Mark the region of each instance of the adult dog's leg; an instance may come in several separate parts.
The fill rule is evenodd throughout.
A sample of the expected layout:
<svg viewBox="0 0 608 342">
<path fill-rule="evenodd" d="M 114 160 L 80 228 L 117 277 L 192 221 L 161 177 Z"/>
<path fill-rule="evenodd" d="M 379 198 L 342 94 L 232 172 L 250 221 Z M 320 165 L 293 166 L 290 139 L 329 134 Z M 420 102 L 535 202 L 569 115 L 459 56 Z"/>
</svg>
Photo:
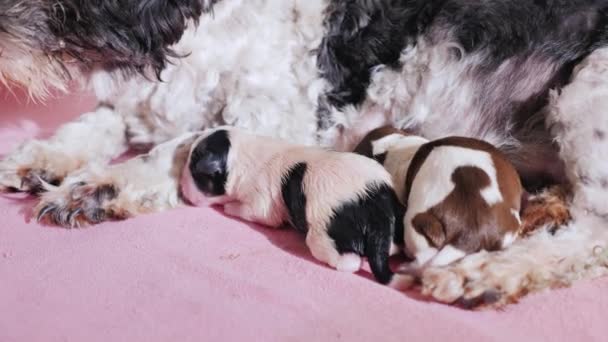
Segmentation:
<svg viewBox="0 0 608 342">
<path fill-rule="evenodd" d="M 563 89 L 560 94 L 554 93 L 550 98 L 548 124 L 560 146 L 560 156 L 565 161 L 568 178 L 573 187 L 574 195 L 571 205 L 572 223 L 552 234 L 544 229 L 525 239 L 521 239 L 502 252 L 488 253 L 484 252 L 469 256 L 447 267 L 435 267 L 424 270 L 421 279 L 423 292 L 443 302 L 456 302 L 471 307 L 489 305 L 498 306 L 514 301 L 528 293 L 554 287 L 571 285 L 575 280 L 608 274 L 608 183 L 608 47 L 594 52 L 575 70 L 571 83 Z"/>
<path fill-rule="evenodd" d="M 71 172 L 93 161 L 102 162 L 107 162 L 112 158 L 118 156 L 127 149 L 126 127 L 122 117 L 108 106 L 100 106 L 95 111 L 84 114 L 74 121 L 61 126 L 55 134 L 47 140 L 31 140 L 24 143 L 18 148 L 0 161 L 0 192 L 6 192 L 21 191 L 33 193 L 38 193 L 43 190 L 42 183 L 58 184 Z"/>
<path fill-rule="evenodd" d="M 148 153 L 116 165 L 91 164 L 67 176 L 59 186 L 45 186 L 47 191 L 42 194 L 40 203 L 34 209 L 39 221 L 67 227 L 79 227 L 107 220 L 123 219 L 137 214 L 158 211 L 175 207 L 181 203 L 179 192 L 179 181 L 194 133 L 188 133 L 155 147 Z"/>
</svg>

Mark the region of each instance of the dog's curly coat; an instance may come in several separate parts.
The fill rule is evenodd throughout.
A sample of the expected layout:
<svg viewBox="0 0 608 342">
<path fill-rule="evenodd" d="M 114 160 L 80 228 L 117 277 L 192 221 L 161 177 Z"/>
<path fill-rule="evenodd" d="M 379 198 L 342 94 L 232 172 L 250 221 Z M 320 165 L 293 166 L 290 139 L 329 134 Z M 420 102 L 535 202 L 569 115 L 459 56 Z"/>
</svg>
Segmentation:
<svg viewBox="0 0 608 342">
<path fill-rule="evenodd" d="M 571 210 L 573 222 L 554 233 L 542 230 L 498 253 L 478 253 L 446 267 L 424 269 L 420 279 L 423 291 L 439 300 L 472 306 L 509 303 L 527 292 L 571 284 L 574 280 L 607 274 L 608 164 L 608 35 L 608 1 L 604 0 L 342 0 L 131 0 L 115 1 L 49 0 L 11 0 L 0 2 L 0 81 L 25 84 L 34 96 L 44 96 L 47 88 L 64 88 L 71 79 L 88 80 L 99 100 L 99 108 L 64 126 L 47 141 L 29 141 L 0 161 L 0 191 L 29 191 L 42 195 L 36 212 L 41 220 L 60 225 L 75 226 L 175 207 L 181 203 L 177 185 L 193 131 L 226 123 L 305 144 L 315 144 L 348 150 L 371 129 L 391 123 L 430 138 L 452 135 L 465 135 L 488 140 L 509 155 L 530 192 L 555 184 L 572 189 Z M 107 162 L 134 146 L 154 146 L 150 153 L 110 167 Z"/>
</svg>

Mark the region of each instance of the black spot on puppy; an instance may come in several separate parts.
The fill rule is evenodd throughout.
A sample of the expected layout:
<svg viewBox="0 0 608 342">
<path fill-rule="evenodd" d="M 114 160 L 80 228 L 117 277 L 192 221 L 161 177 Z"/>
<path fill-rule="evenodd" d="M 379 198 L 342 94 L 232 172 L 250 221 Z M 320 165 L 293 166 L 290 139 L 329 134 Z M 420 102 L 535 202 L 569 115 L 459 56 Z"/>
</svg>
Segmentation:
<svg viewBox="0 0 608 342">
<path fill-rule="evenodd" d="M 396 68 L 400 67 L 399 58 L 404 47 L 416 37 L 432 20 L 436 13 L 440 10 L 444 0 L 384 1 L 354 0 L 347 1 L 333 0 L 328 2 L 324 24 L 326 32 L 317 51 L 317 64 L 322 77 L 332 85 L 331 90 L 325 95 L 330 105 L 340 108 L 348 104 L 360 104 L 365 99 L 366 89 L 370 83 L 373 67 L 380 65 Z M 327 115 L 327 112 L 320 112 L 320 119 L 325 120 L 321 115 Z"/>
<path fill-rule="evenodd" d="M 308 232 L 308 226 L 306 214 L 306 197 L 303 186 L 303 181 L 307 168 L 307 163 L 298 163 L 291 167 L 283 177 L 281 189 L 283 200 L 287 209 L 292 225 L 299 231 L 304 232 Z"/>
<path fill-rule="evenodd" d="M 338 253 L 353 253 L 366 256 L 375 277 L 380 283 L 387 284 L 392 278 L 393 273 L 389 267 L 388 260 L 391 243 L 394 237 L 396 223 L 400 223 L 397 228 L 402 230 L 402 209 L 394 191 L 388 184 L 370 184 L 361 195 L 351 201 L 345 203 L 334 209 L 334 215 L 328 226 L 328 235 L 334 240 Z"/>
<path fill-rule="evenodd" d="M 228 175 L 227 164 L 227 160 L 231 145 L 229 135 L 226 130 L 218 130 L 202 140 L 198 144 L 193 150 L 190 159 L 189 169 L 193 179 L 198 189 L 202 192 L 207 195 L 217 196 L 225 194 L 225 185 Z"/>
</svg>

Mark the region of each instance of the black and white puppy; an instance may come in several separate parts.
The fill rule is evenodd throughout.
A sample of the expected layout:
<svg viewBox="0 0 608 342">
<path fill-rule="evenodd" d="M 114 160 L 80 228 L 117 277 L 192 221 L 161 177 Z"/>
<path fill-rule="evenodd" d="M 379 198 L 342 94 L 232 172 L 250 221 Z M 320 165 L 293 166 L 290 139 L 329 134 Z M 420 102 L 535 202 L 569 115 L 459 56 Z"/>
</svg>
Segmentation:
<svg viewBox="0 0 608 342">
<path fill-rule="evenodd" d="M 236 128 L 221 128 L 203 134 L 193 143 L 187 165 L 184 169 L 181 184 L 183 195 L 195 205 L 222 204 L 226 214 L 273 227 L 278 227 L 288 222 L 298 230 L 306 234 L 306 243 L 315 258 L 341 271 L 355 272 L 361 268 L 361 256 L 367 257 L 373 274 L 380 283 L 388 283 L 394 275 L 387 263 L 395 230 L 399 230 L 403 212 L 393 188 L 390 175 L 375 161 L 353 153 L 339 153 L 318 148 L 294 145 L 281 140 L 250 134 Z"/>
</svg>

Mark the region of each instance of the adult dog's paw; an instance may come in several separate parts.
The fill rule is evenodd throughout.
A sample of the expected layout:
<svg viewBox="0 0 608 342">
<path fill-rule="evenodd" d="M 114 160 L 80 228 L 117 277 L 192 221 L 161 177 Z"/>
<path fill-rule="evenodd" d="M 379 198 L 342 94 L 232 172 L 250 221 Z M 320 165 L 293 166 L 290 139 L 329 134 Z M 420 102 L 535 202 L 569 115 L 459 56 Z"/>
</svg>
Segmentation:
<svg viewBox="0 0 608 342">
<path fill-rule="evenodd" d="M 34 212 L 39 222 L 71 228 L 83 227 L 92 224 L 96 224 L 103 221 L 124 219 L 130 216 L 129 211 L 119 208 L 117 201 L 120 191 L 118 187 L 112 184 L 91 184 L 84 182 L 77 182 L 52 188 L 41 196 L 41 201 L 35 208 Z"/>
<path fill-rule="evenodd" d="M 533 233 L 540 228 L 545 227 L 552 233 L 571 220 L 571 215 L 569 211 L 568 194 L 567 189 L 560 185 L 547 188 L 541 192 L 530 197 L 527 201 L 522 213 L 522 219 L 521 236 L 527 236 Z"/>
<path fill-rule="evenodd" d="M 425 269 L 420 276 L 421 290 L 423 294 L 440 302 L 452 304 L 468 309 L 501 308 L 505 305 L 516 302 L 527 293 L 527 284 L 521 273 L 514 270 L 499 263 L 493 265 L 493 253 L 481 252 L 444 267 L 430 267 Z"/>
<path fill-rule="evenodd" d="M 0 162 L 0 192 L 8 193 L 17 192 L 26 192 L 35 195 L 45 191 L 45 184 L 58 185 L 63 178 L 49 171 L 41 169 L 32 169 L 25 167 L 12 167 Z"/>
<path fill-rule="evenodd" d="M 69 172 L 76 169 L 81 165 L 80 161 L 69 157 L 67 154 L 59 152 L 38 141 L 31 141 L 24 144 L 0 161 L 0 192 L 27 192 L 33 194 L 38 194 L 46 190 L 45 184 L 59 185 Z"/>
</svg>

